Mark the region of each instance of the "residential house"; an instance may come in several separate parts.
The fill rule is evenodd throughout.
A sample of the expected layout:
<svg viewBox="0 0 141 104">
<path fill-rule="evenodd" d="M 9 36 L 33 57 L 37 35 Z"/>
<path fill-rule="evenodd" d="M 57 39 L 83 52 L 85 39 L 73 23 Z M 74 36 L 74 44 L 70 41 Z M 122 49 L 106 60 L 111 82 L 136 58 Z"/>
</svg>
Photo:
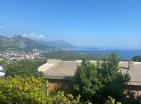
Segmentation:
<svg viewBox="0 0 141 104">
<path fill-rule="evenodd" d="M 71 79 L 72 79 L 77 69 L 77 66 L 81 65 L 82 60 L 70 61 L 57 60 L 53 59 L 48 59 L 46 64 L 43 65 L 38 68 L 38 71 L 43 72 L 46 77 L 47 78 L 49 82 L 49 86 L 48 87 L 49 91 L 54 91 L 57 87 L 58 86 L 65 91 L 71 91 L 72 87 L 72 83 Z M 127 85 L 126 84 L 126 89 L 130 89 L 129 90 L 134 92 L 135 94 L 135 96 L 137 96 L 141 95 L 141 62 L 134 62 L 120 61 L 119 64 L 119 71 L 123 73 L 121 74 L 126 74 L 128 73 L 131 78 L 131 79 Z M 93 60 L 89 61 L 92 63 L 96 63 L 97 62 Z"/>
</svg>

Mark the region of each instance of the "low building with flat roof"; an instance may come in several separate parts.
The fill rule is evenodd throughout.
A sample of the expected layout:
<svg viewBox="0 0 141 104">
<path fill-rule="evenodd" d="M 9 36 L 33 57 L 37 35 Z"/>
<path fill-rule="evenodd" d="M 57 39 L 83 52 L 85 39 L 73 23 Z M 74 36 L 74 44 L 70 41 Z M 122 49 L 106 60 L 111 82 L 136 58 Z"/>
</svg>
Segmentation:
<svg viewBox="0 0 141 104">
<path fill-rule="evenodd" d="M 48 59 L 46 64 L 43 65 L 38 68 L 38 71 L 43 72 L 43 73 L 48 80 L 51 85 L 54 86 L 54 87 L 51 87 L 51 89 L 55 89 L 54 88 L 56 84 L 58 81 L 59 83 L 63 82 L 67 85 L 66 81 L 67 82 L 71 83 L 71 77 L 72 79 L 77 69 L 77 66 L 81 65 L 82 60 L 70 61 L 57 60 L 53 59 Z M 119 71 L 123 73 L 121 74 L 126 74 L 128 73 L 131 78 L 130 82 L 127 84 L 127 88 L 128 86 L 131 90 L 135 90 L 134 89 L 139 91 L 140 94 L 141 92 L 140 93 L 141 89 L 141 62 L 132 62 L 124 61 L 120 61 L 119 64 Z M 95 63 L 97 62 L 93 60 L 89 61 L 94 64 Z M 65 86 L 65 84 L 62 85 Z"/>
</svg>

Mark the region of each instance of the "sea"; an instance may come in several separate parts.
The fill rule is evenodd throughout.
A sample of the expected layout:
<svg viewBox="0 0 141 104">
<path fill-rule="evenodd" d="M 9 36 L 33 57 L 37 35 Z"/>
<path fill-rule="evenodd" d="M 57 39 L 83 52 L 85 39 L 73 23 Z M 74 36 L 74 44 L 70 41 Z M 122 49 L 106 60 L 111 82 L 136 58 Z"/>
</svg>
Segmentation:
<svg viewBox="0 0 141 104">
<path fill-rule="evenodd" d="M 121 59 L 126 60 L 133 60 L 131 59 L 135 56 L 141 55 L 141 50 L 137 49 L 90 49 L 92 48 L 87 49 L 83 48 L 85 49 L 77 49 L 72 51 L 77 52 L 82 54 L 95 55 L 105 55 L 113 53 L 113 52 L 117 54 L 116 55 Z"/>
</svg>

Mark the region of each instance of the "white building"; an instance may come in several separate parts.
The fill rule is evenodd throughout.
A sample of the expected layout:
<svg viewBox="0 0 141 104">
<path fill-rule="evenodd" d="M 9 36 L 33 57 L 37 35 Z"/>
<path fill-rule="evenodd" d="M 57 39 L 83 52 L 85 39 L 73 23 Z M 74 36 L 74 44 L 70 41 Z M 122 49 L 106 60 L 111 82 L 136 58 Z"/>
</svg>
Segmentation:
<svg viewBox="0 0 141 104">
<path fill-rule="evenodd" d="M 4 71 L 3 66 L 0 66 L 0 77 L 3 77 L 5 74 L 6 73 L 2 71 Z"/>
</svg>

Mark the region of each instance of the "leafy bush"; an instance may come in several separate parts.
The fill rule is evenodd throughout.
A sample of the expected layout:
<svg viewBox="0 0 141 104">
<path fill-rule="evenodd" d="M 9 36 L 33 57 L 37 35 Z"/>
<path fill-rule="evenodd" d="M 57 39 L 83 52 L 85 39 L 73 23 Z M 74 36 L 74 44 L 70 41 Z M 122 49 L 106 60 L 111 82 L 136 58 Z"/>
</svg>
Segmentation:
<svg viewBox="0 0 141 104">
<path fill-rule="evenodd" d="M 24 60 L 20 61 L 7 64 L 4 66 L 5 72 L 6 72 L 6 76 L 14 76 L 18 75 L 23 76 L 39 76 L 42 74 L 40 73 L 39 73 L 37 69 L 38 67 L 46 62 L 46 60 L 42 59 L 37 59 L 33 60 Z"/>
<path fill-rule="evenodd" d="M 45 82 L 42 78 L 38 78 L 38 79 L 34 77 L 21 77 L 15 76 L 17 77 L 12 78 L 14 77 L 7 77 L 2 79 L 1 77 L 0 82 L 0 103 L 3 104 L 45 104 L 46 102 L 47 96 L 46 98 L 47 88 L 47 82 Z"/>
<path fill-rule="evenodd" d="M 47 80 L 46 82 L 43 78 L 39 78 L 31 77 L 32 76 L 27 77 L 15 76 L 16 77 L 11 77 L 1 78 L 0 81 L 0 104 L 80 104 L 80 96 L 76 97 L 76 99 L 73 95 L 69 94 L 66 94 L 66 96 L 63 92 L 59 92 L 52 96 L 47 94 Z"/>
</svg>

